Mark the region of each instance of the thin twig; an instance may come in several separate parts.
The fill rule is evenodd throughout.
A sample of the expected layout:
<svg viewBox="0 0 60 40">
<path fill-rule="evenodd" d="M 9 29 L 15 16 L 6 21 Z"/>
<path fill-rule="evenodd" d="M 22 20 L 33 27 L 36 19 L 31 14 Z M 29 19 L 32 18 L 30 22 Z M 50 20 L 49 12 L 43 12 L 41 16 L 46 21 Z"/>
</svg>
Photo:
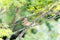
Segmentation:
<svg viewBox="0 0 60 40">
<path fill-rule="evenodd" d="M 11 22 L 10 26 L 12 29 L 13 30 L 16 19 L 16 15 L 18 11 L 18 8 L 16 8 L 15 11 L 12 22 Z"/>
</svg>

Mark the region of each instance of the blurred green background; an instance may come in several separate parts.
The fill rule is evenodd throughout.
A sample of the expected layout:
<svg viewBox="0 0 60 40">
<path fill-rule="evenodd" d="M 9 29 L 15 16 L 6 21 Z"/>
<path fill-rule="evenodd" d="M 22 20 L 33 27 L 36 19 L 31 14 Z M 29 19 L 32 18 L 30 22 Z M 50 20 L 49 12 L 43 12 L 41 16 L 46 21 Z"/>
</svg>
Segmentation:
<svg viewBox="0 0 60 40">
<path fill-rule="evenodd" d="M 30 22 L 26 24 L 28 24 L 32 22 L 33 21 L 38 17 L 40 16 L 42 17 L 39 18 L 38 19 L 38 20 L 33 23 L 32 26 L 33 27 L 28 28 L 26 32 L 24 33 L 26 33 L 23 39 L 22 37 L 21 39 L 19 38 L 18 36 L 16 40 L 56 40 L 60 40 L 60 0 L 0 0 L 0 40 L 4 40 L 1 38 L 4 36 L 8 36 L 6 37 L 10 38 L 10 36 L 16 32 L 16 31 L 24 28 L 27 27 L 23 25 L 25 24 L 22 25 L 22 23 L 25 17 L 27 18 L 27 21 Z M 43 13 L 45 14 L 42 16 L 41 16 Z M 26 22 L 25 20 L 24 22 Z"/>
</svg>

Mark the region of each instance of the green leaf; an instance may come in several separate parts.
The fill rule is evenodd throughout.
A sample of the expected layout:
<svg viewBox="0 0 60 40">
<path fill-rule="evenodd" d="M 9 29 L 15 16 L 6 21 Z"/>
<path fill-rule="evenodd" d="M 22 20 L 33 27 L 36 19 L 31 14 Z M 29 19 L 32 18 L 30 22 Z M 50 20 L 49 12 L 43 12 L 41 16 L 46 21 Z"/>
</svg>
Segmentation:
<svg viewBox="0 0 60 40">
<path fill-rule="evenodd" d="M 47 28 L 48 26 L 49 31 L 53 30 L 50 28 L 52 28 L 52 24 L 51 26 L 50 24 L 47 20 L 46 23 Z"/>
</svg>

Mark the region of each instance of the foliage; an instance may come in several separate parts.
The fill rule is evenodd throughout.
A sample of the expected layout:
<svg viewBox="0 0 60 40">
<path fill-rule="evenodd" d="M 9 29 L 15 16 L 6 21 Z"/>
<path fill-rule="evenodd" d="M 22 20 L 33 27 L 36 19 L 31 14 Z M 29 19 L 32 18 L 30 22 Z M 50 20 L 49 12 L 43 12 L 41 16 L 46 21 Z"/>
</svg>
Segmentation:
<svg viewBox="0 0 60 40">
<path fill-rule="evenodd" d="M 4 35 L 5 36 L 9 37 L 17 31 L 23 29 L 23 28 L 27 28 L 26 35 L 23 39 L 22 37 L 22 40 L 30 40 L 28 39 L 33 40 L 49 40 L 53 39 L 54 40 L 58 35 L 55 31 L 56 30 L 53 30 L 58 28 L 56 27 L 58 26 L 59 29 L 59 27 L 57 21 L 58 23 L 60 16 L 59 12 L 60 14 L 60 1 L 58 0 L 0 0 L 0 40 L 3 40 L 1 39 Z M 22 25 L 22 23 L 25 17 L 26 18 L 27 18 L 29 23 L 32 23 L 32 28 L 30 24 L 29 26 L 31 27 L 31 29 L 27 26 Z M 56 24 L 57 22 L 57 26 L 56 26 L 54 26 L 54 23 L 52 25 L 52 22 L 53 22 L 56 22 Z M 49 38 L 46 39 L 45 36 L 47 35 L 47 38 L 49 35 Z M 35 24 L 36 26 L 37 27 L 34 26 Z M 60 37 L 60 32 L 59 34 Z M 53 21 L 51 21 L 52 19 Z M 36 25 L 37 24 L 39 25 Z M 46 35 L 45 34 L 46 32 Z"/>
<path fill-rule="evenodd" d="M 10 37 L 10 36 L 12 33 L 13 32 L 9 29 L 0 29 L 0 37 L 1 37 L 5 36 Z"/>
</svg>

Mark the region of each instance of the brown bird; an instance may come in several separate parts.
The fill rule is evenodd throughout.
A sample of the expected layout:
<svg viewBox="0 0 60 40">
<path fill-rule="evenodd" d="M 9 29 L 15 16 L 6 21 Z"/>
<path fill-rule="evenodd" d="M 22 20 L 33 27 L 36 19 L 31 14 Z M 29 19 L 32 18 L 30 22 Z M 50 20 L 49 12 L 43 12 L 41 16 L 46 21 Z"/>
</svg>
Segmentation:
<svg viewBox="0 0 60 40">
<path fill-rule="evenodd" d="M 22 22 L 22 25 L 27 26 L 30 24 L 30 23 L 27 18 L 24 18 Z"/>
</svg>

